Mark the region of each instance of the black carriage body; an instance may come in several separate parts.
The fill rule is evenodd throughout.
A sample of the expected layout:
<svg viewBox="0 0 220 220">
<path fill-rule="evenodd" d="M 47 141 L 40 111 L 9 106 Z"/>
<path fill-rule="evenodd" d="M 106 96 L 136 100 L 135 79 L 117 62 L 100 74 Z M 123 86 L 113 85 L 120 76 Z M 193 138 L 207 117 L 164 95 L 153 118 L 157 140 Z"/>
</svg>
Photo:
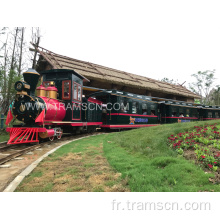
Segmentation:
<svg viewBox="0 0 220 220">
<path fill-rule="evenodd" d="M 105 90 L 101 92 L 94 93 L 90 96 L 102 102 L 102 120 L 103 124 L 102 127 L 113 128 L 124 128 L 139 127 L 150 126 L 158 123 L 158 106 L 157 102 L 152 101 L 151 97 L 140 95 L 114 90 Z"/>
<path fill-rule="evenodd" d="M 102 119 L 102 106 L 96 103 L 90 101 L 86 98 L 83 98 L 82 109 L 82 121 L 85 122 L 92 122 L 97 123 L 95 122 L 100 122 L 101 125 Z"/>
<path fill-rule="evenodd" d="M 212 120 L 219 119 L 220 117 L 220 106 L 200 106 L 200 116 L 201 120 Z"/>
<path fill-rule="evenodd" d="M 195 104 L 191 103 L 180 102 L 171 100 L 169 101 L 164 101 L 160 102 L 160 110 L 161 114 L 160 119 L 161 123 L 167 123 L 184 122 L 188 122 L 195 121 L 199 120 L 200 112 L 199 114 L 199 109 Z"/>
</svg>

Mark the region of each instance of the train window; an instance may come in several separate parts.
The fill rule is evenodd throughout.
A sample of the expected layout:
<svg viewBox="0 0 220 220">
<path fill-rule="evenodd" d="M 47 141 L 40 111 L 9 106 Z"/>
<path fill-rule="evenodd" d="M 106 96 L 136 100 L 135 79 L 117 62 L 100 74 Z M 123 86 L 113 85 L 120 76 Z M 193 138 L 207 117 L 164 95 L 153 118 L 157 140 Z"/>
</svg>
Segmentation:
<svg viewBox="0 0 220 220">
<path fill-rule="evenodd" d="M 186 117 L 191 117 L 189 116 L 190 114 L 190 110 L 188 109 L 186 109 Z"/>
<path fill-rule="evenodd" d="M 215 112 L 215 118 L 219 118 L 219 116 L 218 112 Z"/>
<path fill-rule="evenodd" d="M 155 110 L 155 105 L 151 105 L 150 108 L 151 106 L 151 110 Z"/>
<path fill-rule="evenodd" d="M 120 110 L 121 112 L 125 112 L 124 105 L 124 98 L 121 97 L 120 100 Z"/>
<path fill-rule="evenodd" d="M 155 111 L 156 113 L 155 109 L 155 105 L 150 105 L 150 109 L 151 109 L 150 113 L 151 115 L 155 115 Z"/>
<path fill-rule="evenodd" d="M 132 113 L 135 114 L 137 113 L 138 109 L 138 102 L 132 102 Z"/>
<path fill-rule="evenodd" d="M 78 85 L 78 101 L 81 101 L 81 87 L 82 86 Z"/>
<path fill-rule="evenodd" d="M 76 100 L 77 100 L 77 84 L 75 82 L 73 85 L 73 99 Z"/>
<path fill-rule="evenodd" d="M 212 118 L 212 112 L 208 112 L 208 118 Z"/>
<path fill-rule="evenodd" d="M 155 115 L 155 110 L 151 110 L 151 115 Z"/>
<path fill-rule="evenodd" d="M 184 117 L 184 116 L 183 112 L 180 112 L 179 117 Z"/>
<path fill-rule="evenodd" d="M 78 84 L 74 82 L 73 85 L 73 99 L 77 101 L 81 101 L 82 97 L 82 89 L 81 85 Z"/>
<path fill-rule="evenodd" d="M 121 96 L 120 102 L 120 106 L 121 112 L 127 113 L 129 110 L 129 104 L 126 99 L 125 99 L 122 97 Z"/>
<path fill-rule="evenodd" d="M 176 117 L 177 115 L 176 108 L 173 108 L 171 109 L 172 113 L 172 117 Z"/>
<path fill-rule="evenodd" d="M 176 112 L 172 112 L 172 117 L 176 117 Z"/>
<path fill-rule="evenodd" d="M 147 104 L 146 103 L 142 103 L 142 113 L 143 115 L 147 115 Z"/>
<path fill-rule="evenodd" d="M 192 117 L 198 117 L 198 114 L 197 109 L 192 109 Z"/>
<path fill-rule="evenodd" d="M 67 100 L 71 99 L 70 98 L 70 92 L 71 88 L 70 90 L 71 81 L 69 80 L 65 81 L 62 81 L 62 99 Z"/>
</svg>

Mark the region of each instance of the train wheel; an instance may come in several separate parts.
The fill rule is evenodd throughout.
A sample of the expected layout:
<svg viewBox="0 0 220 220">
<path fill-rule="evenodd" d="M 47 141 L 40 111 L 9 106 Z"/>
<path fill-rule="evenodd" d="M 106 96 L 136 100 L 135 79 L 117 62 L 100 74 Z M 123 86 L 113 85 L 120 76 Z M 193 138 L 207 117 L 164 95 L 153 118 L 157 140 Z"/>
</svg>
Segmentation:
<svg viewBox="0 0 220 220">
<path fill-rule="evenodd" d="M 50 139 L 48 140 L 53 141 L 54 140 L 54 136 L 48 138 Z"/>
<path fill-rule="evenodd" d="M 57 139 L 61 139 L 63 133 L 61 129 L 60 129 L 56 131 L 57 135 Z"/>
</svg>

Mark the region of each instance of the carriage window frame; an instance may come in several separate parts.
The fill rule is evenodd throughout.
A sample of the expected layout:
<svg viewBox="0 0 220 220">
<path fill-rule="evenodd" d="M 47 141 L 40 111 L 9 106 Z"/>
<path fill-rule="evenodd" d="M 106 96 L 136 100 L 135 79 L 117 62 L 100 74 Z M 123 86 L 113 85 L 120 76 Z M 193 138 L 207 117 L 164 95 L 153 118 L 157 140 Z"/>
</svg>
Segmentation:
<svg viewBox="0 0 220 220">
<path fill-rule="evenodd" d="M 63 81 L 62 82 L 62 99 L 65 100 L 70 100 L 71 98 L 71 80 L 65 80 Z M 64 96 L 64 86 L 66 82 L 69 82 L 69 93 L 68 91 L 69 95 L 70 96 Z"/>
<path fill-rule="evenodd" d="M 123 113 L 128 113 L 129 111 L 129 104 L 128 100 L 124 97 L 120 97 L 120 112 Z"/>
<path fill-rule="evenodd" d="M 194 117 L 198 117 L 198 110 L 195 108 L 194 107 L 191 111 L 191 116 Z"/>
<path fill-rule="evenodd" d="M 78 90 L 77 91 L 77 95 L 78 101 L 81 101 L 82 99 L 82 86 L 78 84 L 78 88 L 77 86 Z M 79 91 L 80 91 L 80 95 L 79 96 Z M 80 90 L 79 89 L 80 87 Z"/>
<path fill-rule="evenodd" d="M 147 114 L 148 108 L 147 107 L 147 103 L 143 103 L 141 104 L 142 110 L 141 108 L 142 112 L 142 116 L 144 112 L 146 112 L 146 116 Z M 144 111 L 144 110 L 145 110 L 145 111 Z"/>
<path fill-rule="evenodd" d="M 139 102 L 136 101 L 132 101 L 132 114 L 138 114 L 139 108 Z M 135 107 L 136 111 L 134 113 L 133 111 L 133 107 Z M 135 103 L 135 104 L 134 105 L 134 103 Z"/>
<path fill-rule="evenodd" d="M 208 114 L 208 118 L 213 118 L 213 112 L 212 111 L 208 111 L 207 116 Z"/>
<path fill-rule="evenodd" d="M 79 84 L 75 82 L 73 82 L 73 95 L 72 93 L 73 100 L 78 101 L 80 101 L 81 103 L 82 99 L 82 86 Z M 75 90 L 74 89 L 76 85 L 76 93 L 75 95 Z M 79 87 L 80 89 L 80 95 L 79 92 Z"/>
<path fill-rule="evenodd" d="M 190 109 L 188 108 L 186 108 L 186 117 L 190 117 Z"/>
<path fill-rule="evenodd" d="M 175 106 L 174 108 L 172 105 L 171 110 L 171 117 L 177 117 L 177 107 Z"/>
</svg>

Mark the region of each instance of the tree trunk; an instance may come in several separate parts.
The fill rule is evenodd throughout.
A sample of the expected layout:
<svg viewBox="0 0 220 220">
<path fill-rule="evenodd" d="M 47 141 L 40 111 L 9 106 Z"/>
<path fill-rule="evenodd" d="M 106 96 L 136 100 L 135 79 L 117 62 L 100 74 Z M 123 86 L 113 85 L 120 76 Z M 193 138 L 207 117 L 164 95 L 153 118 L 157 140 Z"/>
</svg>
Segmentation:
<svg viewBox="0 0 220 220">
<path fill-rule="evenodd" d="M 13 54 L 15 54 L 15 50 L 17 39 L 18 32 L 18 28 L 17 26 L 15 35 L 14 39 L 14 43 L 12 55 L 11 65 L 10 70 L 14 70 L 15 66 L 14 63 L 15 59 L 15 55 Z"/>
<path fill-rule="evenodd" d="M 17 26 L 16 31 L 14 38 L 14 42 L 12 54 L 11 63 L 9 71 L 8 89 L 7 93 L 7 97 L 5 101 L 5 110 L 6 108 L 5 115 L 7 112 L 8 108 L 10 104 L 11 93 L 12 85 L 13 77 L 15 69 L 15 51 L 17 39 L 18 32 L 18 28 Z"/>
<path fill-rule="evenodd" d="M 21 35 L 20 50 L 19 64 L 18 71 L 18 76 L 22 75 L 21 74 L 21 70 L 22 60 L 22 54 L 23 56 L 22 52 L 23 48 L 24 34 L 24 26 L 21 30 Z"/>
<path fill-rule="evenodd" d="M 37 50 L 35 50 L 33 62 L 32 68 L 35 69 L 36 67 L 36 60 L 37 54 Z M 39 46 L 40 38 L 40 37 L 38 37 L 37 42 L 37 43 L 35 44 L 37 48 Z"/>
</svg>

